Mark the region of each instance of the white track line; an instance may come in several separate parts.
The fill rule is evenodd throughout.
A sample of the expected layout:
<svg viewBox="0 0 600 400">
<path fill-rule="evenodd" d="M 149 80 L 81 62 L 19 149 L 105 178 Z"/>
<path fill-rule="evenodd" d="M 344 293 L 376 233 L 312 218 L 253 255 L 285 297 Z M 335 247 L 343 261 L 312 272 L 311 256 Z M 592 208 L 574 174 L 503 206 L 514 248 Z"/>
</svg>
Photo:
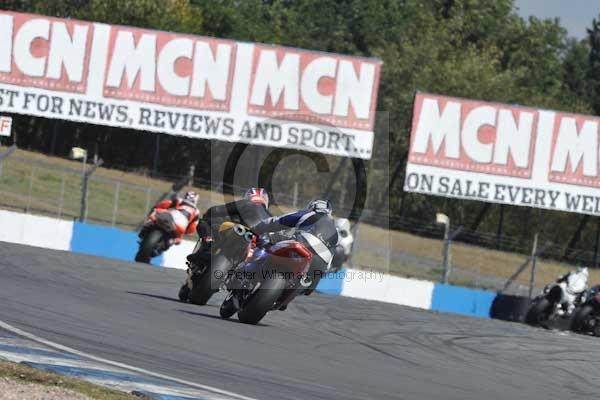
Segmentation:
<svg viewBox="0 0 600 400">
<path fill-rule="evenodd" d="M 208 391 L 230 397 L 233 399 L 246 400 L 257 400 L 255 399 L 209 386 L 195 383 L 153 372 L 140 368 L 117 362 L 88 354 L 74 349 L 42 338 L 30 333 L 24 331 L 0 320 L 0 328 L 4 329 L 15 334 L 52 348 L 80 356 L 81 357 L 120 368 L 136 372 L 149 376 L 170 381 L 194 388 Z"/>
</svg>

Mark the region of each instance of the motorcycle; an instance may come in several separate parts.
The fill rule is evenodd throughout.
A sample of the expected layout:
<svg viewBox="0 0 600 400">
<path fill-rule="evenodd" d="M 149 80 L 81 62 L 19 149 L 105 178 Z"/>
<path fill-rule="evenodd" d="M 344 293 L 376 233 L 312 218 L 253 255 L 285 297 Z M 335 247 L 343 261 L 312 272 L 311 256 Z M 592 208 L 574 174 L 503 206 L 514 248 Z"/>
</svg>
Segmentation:
<svg viewBox="0 0 600 400">
<path fill-rule="evenodd" d="M 533 326 L 542 326 L 547 322 L 554 321 L 560 318 L 570 318 L 573 310 L 585 301 L 585 287 L 587 284 L 587 280 L 578 279 L 574 274 L 572 278 L 570 277 L 565 280 L 559 281 L 546 286 L 541 294 L 533 300 L 525 318 L 526 323 Z"/>
<path fill-rule="evenodd" d="M 336 220 L 336 229 L 338 233 L 339 241 L 334 250 L 334 254 L 329 271 L 335 273 L 342 269 L 344 264 L 348 262 L 351 258 L 354 241 L 354 237 L 352 233 L 349 220 L 344 218 L 340 218 Z"/>
<path fill-rule="evenodd" d="M 571 331 L 578 333 L 596 336 L 600 336 L 600 285 L 597 285 L 589 290 L 586 294 L 585 300 L 575 313 L 575 314 L 571 322 Z"/>
<path fill-rule="evenodd" d="M 253 236 L 244 228 L 231 222 L 226 222 L 220 225 L 217 238 L 200 239 L 196 245 L 193 253 L 198 255 L 194 262 L 188 261 L 187 280 L 180 289 L 178 297 L 183 302 L 189 302 L 196 305 L 205 305 L 214 294 L 219 291 L 230 270 L 251 255 L 254 247 Z"/>
<path fill-rule="evenodd" d="M 180 211 L 173 209 L 167 210 L 155 210 L 149 215 L 147 220 L 139 234 L 140 242 L 139 249 L 135 257 L 135 262 L 150 263 L 151 258 L 159 256 L 165 251 L 169 249 L 174 242 L 175 238 L 184 234 L 188 225 L 188 220 Z"/>
<path fill-rule="evenodd" d="M 274 244 L 269 243 L 256 249 L 251 257 L 230 273 L 225 283 L 226 288 L 229 292 L 220 309 L 221 318 L 228 319 L 236 313 L 240 322 L 248 324 L 258 324 L 270 310 L 285 310 L 290 302 L 299 294 L 304 292 L 312 285 L 313 280 L 310 276 L 310 269 L 313 253 L 302 243 L 301 239 L 297 233 L 290 239 L 278 241 Z"/>
</svg>

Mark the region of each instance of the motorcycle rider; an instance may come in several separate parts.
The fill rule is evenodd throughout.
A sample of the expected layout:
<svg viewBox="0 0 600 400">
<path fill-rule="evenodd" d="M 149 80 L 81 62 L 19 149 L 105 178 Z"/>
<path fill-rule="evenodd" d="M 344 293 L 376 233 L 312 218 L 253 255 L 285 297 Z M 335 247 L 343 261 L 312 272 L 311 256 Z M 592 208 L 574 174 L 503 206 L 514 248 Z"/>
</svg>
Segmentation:
<svg viewBox="0 0 600 400">
<path fill-rule="evenodd" d="M 572 271 L 558 278 L 555 283 L 561 286 L 565 294 L 564 299 L 565 301 L 560 305 L 563 307 L 558 310 L 559 315 L 571 315 L 575 310 L 577 301 L 580 300 L 582 295 L 584 294 L 588 287 L 589 272 L 587 268 L 578 267 L 575 271 Z"/>
<path fill-rule="evenodd" d="M 347 261 L 351 258 L 354 239 L 351 229 L 350 221 L 345 218 L 339 218 L 335 220 L 336 228 L 338 232 L 339 241 L 334 252 L 334 257 L 330 267 L 330 272 L 336 272 L 340 270 Z"/>
<path fill-rule="evenodd" d="M 229 221 L 241 224 L 251 228 L 262 221 L 272 217 L 268 209 L 269 205 L 269 197 L 267 191 L 262 188 L 251 188 L 246 191 L 241 200 L 227 203 L 223 205 L 214 206 L 208 209 L 204 214 L 198 224 L 197 231 L 199 237 L 203 243 L 202 247 L 196 252 L 186 258 L 192 263 L 200 262 L 209 249 L 212 242 L 221 223 Z"/>
<path fill-rule="evenodd" d="M 164 211 L 177 213 L 183 215 L 187 220 L 188 224 L 184 234 L 179 234 L 173 239 L 173 243 L 177 245 L 181 243 L 185 234 L 191 234 L 196 231 L 199 219 L 199 211 L 197 207 L 198 199 L 199 198 L 198 194 L 193 191 L 187 191 L 181 199 L 181 197 L 175 196 L 170 199 L 163 200 L 154 206 L 150 213 Z"/>
<path fill-rule="evenodd" d="M 253 228 L 253 232 L 258 236 L 273 232 L 280 232 L 283 237 L 287 239 L 297 232 L 296 238 L 304 244 L 313 254 L 309 275 L 312 282 L 304 294 L 310 295 L 328 269 L 334 257 L 334 250 L 338 243 L 338 232 L 332 215 L 332 206 L 329 200 L 312 200 L 304 209 L 277 217 L 273 217 L 265 220 Z"/>
</svg>

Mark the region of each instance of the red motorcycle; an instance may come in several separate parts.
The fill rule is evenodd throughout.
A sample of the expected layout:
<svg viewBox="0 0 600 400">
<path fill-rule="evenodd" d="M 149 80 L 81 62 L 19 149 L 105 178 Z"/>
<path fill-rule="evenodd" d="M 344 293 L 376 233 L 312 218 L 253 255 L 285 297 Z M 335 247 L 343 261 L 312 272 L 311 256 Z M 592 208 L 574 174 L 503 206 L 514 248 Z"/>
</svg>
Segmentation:
<svg viewBox="0 0 600 400">
<path fill-rule="evenodd" d="M 176 238 L 182 237 L 185 233 L 189 223 L 188 218 L 179 210 L 173 208 L 171 209 L 156 209 L 149 215 L 139 235 L 140 241 L 140 246 L 135 258 L 135 262 L 150 263 L 151 258 L 159 256 L 176 242 Z"/>
<path fill-rule="evenodd" d="M 256 249 L 251 259 L 245 262 L 231 272 L 225 282 L 226 288 L 230 292 L 220 308 L 220 314 L 222 318 L 229 318 L 237 312 L 239 321 L 248 324 L 257 324 L 271 310 L 285 310 L 290 302 L 299 294 L 305 292 L 312 284 L 310 269 L 313 254 L 302 242 L 301 237 L 296 236 L 290 240 L 285 240 Z"/>
</svg>

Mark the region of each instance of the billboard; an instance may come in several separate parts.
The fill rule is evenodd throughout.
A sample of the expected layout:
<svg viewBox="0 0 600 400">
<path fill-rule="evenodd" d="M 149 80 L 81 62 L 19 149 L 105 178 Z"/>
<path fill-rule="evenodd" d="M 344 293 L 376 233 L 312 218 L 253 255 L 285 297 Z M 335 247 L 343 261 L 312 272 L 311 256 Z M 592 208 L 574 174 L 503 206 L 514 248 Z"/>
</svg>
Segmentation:
<svg viewBox="0 0 600 400">
<path fill-rule="evenodd" d="M 200 138 L 289 148 L 367 159 L 371 158 L 375 114 L 381 65 L 379 60 L 165 32 L 0 11 L 0 111 Z"/>
<path fill-rule="evenodd" d="M 418 92 L 415 98 L 409 154 L 404 187 L 406 191 L 463 199 L 564 211 L 600 216 L 599 127 L 600 119 L 596 117 L 503 104 L 455 98 Z"/>
</svg>

